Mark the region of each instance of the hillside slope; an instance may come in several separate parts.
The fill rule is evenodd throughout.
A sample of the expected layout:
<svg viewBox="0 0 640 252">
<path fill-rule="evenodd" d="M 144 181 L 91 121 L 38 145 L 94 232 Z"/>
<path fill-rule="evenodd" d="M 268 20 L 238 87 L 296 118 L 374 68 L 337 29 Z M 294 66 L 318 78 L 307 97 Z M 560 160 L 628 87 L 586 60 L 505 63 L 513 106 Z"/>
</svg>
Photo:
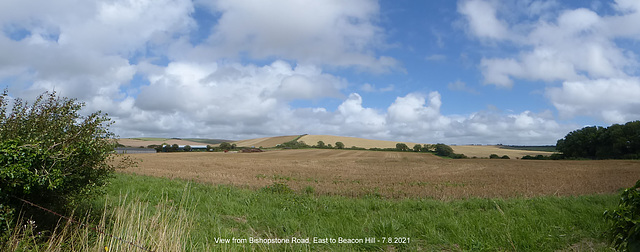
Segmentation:
<svg viewBox="0 0 640 252">
<path fill-rule="evenodd" d="M 365 148 L 395 148 L 397 143 L 405 143 L 410 149 L 417 143 L 406 142 L 392 141 L 376 140 L 360 138 L 352 137 L 335 136 L 327 135 L 305 135 L 298 140 L 303 141 L 309 145 L 316 145 L 318 141 L 323 141 L 326 145 L 330 144 L 334 146 L 336 142 L 340 142 L 344 143 L 345 147 L 348 148 L 353 146 Z"/>
</svg>

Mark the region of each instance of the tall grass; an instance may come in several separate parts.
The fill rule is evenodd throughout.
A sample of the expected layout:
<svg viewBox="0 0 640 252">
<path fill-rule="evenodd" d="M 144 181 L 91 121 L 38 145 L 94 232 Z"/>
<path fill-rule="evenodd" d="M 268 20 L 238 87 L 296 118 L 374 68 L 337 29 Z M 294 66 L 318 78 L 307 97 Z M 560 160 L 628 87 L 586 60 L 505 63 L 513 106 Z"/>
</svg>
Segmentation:
<svg viewBox="0 0 640 252">
<path fill-rule="evenodd" d="M 170 198 L 163 193 L 153 205 L 149 201 L 141 200 L 139 196 L 120 195 L 114 203 L 109 202 L 109 197 L 105 198 L 104 207 L 98 225 L 90 224 L 86 221 L 91 217 L 87 216 L 78 221 L 74 221 L 62 219 L 57 228 L 49 235 L 45 233 L 37 233 L 37 225 L 29 220 L 23 221 L 24 225 L 17 225 L 14 229 L 9 241 L 5 246 L 0 247 L 1 251 L 50 251 L 54 252 L 75 251 L 187 251 L 192 249 L 193 245 L 190 240 L 190 233 L 193 228 L 194 213 L 191 209 L 194 203 L 189 198 L 189 185 L 187 184 L 181 198 Z"/>
<path fill-rule="evenodd" d="M 584 250 L 609 251 L 602 235 L 606 227 L 601 212 L 616 206 L 617 195 L 597 195 L 574 197 L 548 197 L 504 199 L 473 199 L 442 201 L 430 199 L 415 199 L 393 200 L 373 196 L 356 198 L 337 196 L 318 196 L 304 191 L 294 192 L 285 189 L 286 184 L 268 187 L 259 191 L 228 186 L 214 186 L 184 181 L 133 175 L 118 174 L 108 189 L 105 198 L 95 203 L 105 208 L 99 222 L 111 234 L 154 251 L 319 251 L 381 250 L 400 251 L 580 251 Z M 61 223 L 60 227 L 43 246 L 34 246 L 35 240 L 29 238 L 29 229 L 18 229 L 8 250 L 13 251 L 29 250 L 42 251 L 105 251 L 105 246 L 110 251 L 144 251 L 113 237 L 98 234 L 89 229 L 69 223 Z M 356 238 L 376 237 L 377 243 L 343 244 L 264 244 L 232 241 L 232 239 L 267 238 L 290 239 L 294 238 Z M 408 243 L 387 244 L 381 241 L 387 237 L 402 237 L 411 239 Z M 221 243 L 218 239 L 230 239 L 231 243 Z"/>
</svg>

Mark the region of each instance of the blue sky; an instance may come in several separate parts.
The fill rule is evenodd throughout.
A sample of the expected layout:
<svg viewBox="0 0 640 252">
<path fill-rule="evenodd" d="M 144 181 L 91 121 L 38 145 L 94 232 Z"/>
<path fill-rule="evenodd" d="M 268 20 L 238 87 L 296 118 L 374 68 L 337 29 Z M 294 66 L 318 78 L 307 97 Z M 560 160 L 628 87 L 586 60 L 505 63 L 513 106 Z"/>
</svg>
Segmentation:
<svg viewBox="0 0 640 252">
<path fill-rule="evenodd" d="M 0 2 L 0 83 L 9 89 L 11 96 L 31 99 L 45 91 L 56 90 L 60 95 L 76 98 L 86 103 L 86 112 L 100 110 L 109 114 L 116 122 L 111 130 L 123 137 L 192 137 L 238 139 L 279 135 L 326 134 L 412 142 L 460 144 L 553 144 L 569 132 L 587 125 L 607 125 L 640 119 L 640 86 L 638 53 L 640 32 L 640 2 L 634 0 L 588 1 L 524 0 L 395 1 L 341 0 L 309 1 L 280 0 L 268 1 L 246 0 L 113 0 L 17 1 Z"/>
</svg>

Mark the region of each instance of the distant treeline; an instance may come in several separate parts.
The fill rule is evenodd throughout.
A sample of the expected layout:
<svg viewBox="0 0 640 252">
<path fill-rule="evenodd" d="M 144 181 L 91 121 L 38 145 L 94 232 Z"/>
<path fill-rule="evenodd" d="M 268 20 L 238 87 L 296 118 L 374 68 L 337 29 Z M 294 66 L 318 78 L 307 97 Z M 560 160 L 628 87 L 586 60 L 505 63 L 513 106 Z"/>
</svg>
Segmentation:
<svg viewBox="0 0 640 252">
<path fill-rule="evenodd" d="M 569 133 L 564 138 L 557 141 L 556 148 L 566 158 L 612 159 L 640 159 L 640 121 L 632 121 L 623 125 L 615 124 L 608 127 L 592 126 L 582 128 Z"/>
</svg>

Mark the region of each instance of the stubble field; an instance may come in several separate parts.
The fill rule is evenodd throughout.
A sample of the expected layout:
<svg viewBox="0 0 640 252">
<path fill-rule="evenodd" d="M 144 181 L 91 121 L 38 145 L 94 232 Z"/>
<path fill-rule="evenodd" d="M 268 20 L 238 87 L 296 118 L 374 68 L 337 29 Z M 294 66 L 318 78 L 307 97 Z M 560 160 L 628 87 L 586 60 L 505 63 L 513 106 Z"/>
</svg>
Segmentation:
<svg viewBox="0 0 640 252">
<path fill-rule="evenodd" d="M 623 188 L 632 186 L 640 177 L 640 161 L 617 160 L 595 161 L 504 160 L 476 159 L 444 159 L 430 154 L 405 152 L 381 152 L 369 151 L 304 149 L 293 150 L 270 151 L 262 153 L 166 153 L 130 155 L 139 162 L 138 166 L 121 172 L 172 178 L 180 178 L 215 184 L 224 184 L 257 189 L 276 183 L 282 183 L 297 191 L 309 191 L 323 195 L 364 196 L 368 195 L 392 198 L 429 198 L 440 199 L 532 197 L 546 195 L 564 196 L 607 193 L 614 193 Z"/>
</svg>

